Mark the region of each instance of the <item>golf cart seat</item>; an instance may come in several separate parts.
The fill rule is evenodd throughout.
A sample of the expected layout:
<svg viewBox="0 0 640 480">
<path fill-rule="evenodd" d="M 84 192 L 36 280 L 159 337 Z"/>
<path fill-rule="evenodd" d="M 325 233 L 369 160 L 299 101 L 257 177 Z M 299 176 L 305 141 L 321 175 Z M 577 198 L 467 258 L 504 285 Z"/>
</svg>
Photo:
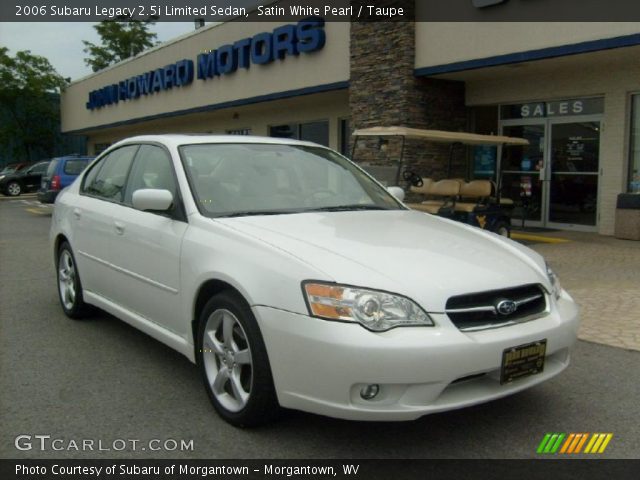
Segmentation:
<svg viewBox="0 0 640 480">
<path fill-rule="evenodd" d="M 455 180 L 446 179 L 435 182 L 431 182 L 425 194 L 436 199 L 431 199 L 418 204 L 410 204 L 409 206 L 413 209 L 428 213 L 436 214 L 441 213 L 442 210 L 453 210 L 455 203 L 455 199 L 459 193 L 460 189 L 460 183 Z"/>
<path fill-rule="evenodd" d="M 491 182 L 488 180 L 472 180 L 472 181 L 463 183 L 460 188 L 459 195 L 463 201 L 460 201 L 455 204 L 455 211 L 460 212 L 473 212 L 477 209 L 481 209 L 485 208 L 485 201 L 491 196 L 492 188 Z"/>
<path fill-rule="evenodd" d="M 434 182 L 432 178 L 422 177 L 423 185 L 418 187 L 416 186 L 411 186 L 409 190 L 413 193 L 419 194 L 427 196 L 429 195 L 429 190 L 431 186 Z"/>
</svg>

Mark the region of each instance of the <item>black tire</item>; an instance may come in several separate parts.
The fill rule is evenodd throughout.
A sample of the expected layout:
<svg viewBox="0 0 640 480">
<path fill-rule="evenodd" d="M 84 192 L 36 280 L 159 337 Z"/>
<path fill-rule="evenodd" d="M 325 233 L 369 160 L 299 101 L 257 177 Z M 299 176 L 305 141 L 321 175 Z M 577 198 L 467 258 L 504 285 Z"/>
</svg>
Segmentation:
<svg viewBox="0 0 640 480">
<path fill-rule="evenodd" d="M 91 307 L 84 302 L 83 297 L 82 285 L 73 253 L 67 241 L 61 243 L 58 252 L 56 264 L 56 278 L 58 294 L 61 306 L 66 316 L 72 319 L 77 320 L 83 319 L 89 317 L 92 312 Z M 63 281 L 68 287 L 72 284 L 74 293 L 72 298 L 64 293 Z M 64 281 L 65 274 L 62 268 L 66 269 L 67 281 Z M 72 271 L 69 270 L 70 265 Z"/>
<path fill-rule="evenodd" d="M 247 302 L 238 293 L 231 291 L 224 291 L 212 297 L 205 306 L 199 318 L 196 349 L 196 360 L 208 395 L 215 409 L 224 420 L 237 427 L 253 427 L 268 423 L 275 419 L 280 409 L 276 395 L 267 352 L 258 324 Z M 212 334 L 217 335 L 222 333 L 215 327 L 226 320 L 238 323 L 241 328 L 234 324 L 232 331 L 233 345 L 240 350 L 249 349 L 250 365 L 239 365 L 231 353 L 233 360 L 214 352 L 219 351 L 212 347 Z M 217 396 L 214 390 L 214 379 L 233 361 L 233 368 L 228 370 L 230 377 L 219 384 L 224 386 Z M 233 375 L 241 383 L 244 393 L 248 393 L 248 398 L 243 405 L 241 400 L 234 403 L 236 390 L 231 384 Z M 224 348 L 227 341 L 221 338 L 217 348 Z"/>
<path fill-rule="evenodd" d="M 504 220 L 499 220 L 495 225 L 493 229 L 494 233 L 504 237 L 509 238 L 511 237 L 511 224 Z"/>
<path fill-rule="evenodd" d="M 19 182 L 15 181 L 11 181 L 13 182 L 8 183 L 6 187 L 6 195 L 11 196 L 19 196 L 22 192 L 22 188 Z"/>
</svg>

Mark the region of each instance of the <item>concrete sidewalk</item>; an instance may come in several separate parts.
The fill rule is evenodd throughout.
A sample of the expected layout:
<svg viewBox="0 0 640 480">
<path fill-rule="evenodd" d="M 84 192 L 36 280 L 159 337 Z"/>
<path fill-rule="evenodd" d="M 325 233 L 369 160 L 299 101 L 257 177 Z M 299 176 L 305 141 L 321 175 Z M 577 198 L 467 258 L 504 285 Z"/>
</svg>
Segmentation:
<svg viewBox="0 0 640 480">
<path fill-rule="evenodd" d="M 580 339 L 628 349 L 640 350 L 640 241 L 621 240 L 596 234 L 561 231 L 541 234 L 550 237 L 556 237 L 571 240 L 566 243 L 537 243 L 529 246 L 544 256 L 559 277 L 563 285 L 580 305 L 582 322 L 579 334 Z"/>
</svg>

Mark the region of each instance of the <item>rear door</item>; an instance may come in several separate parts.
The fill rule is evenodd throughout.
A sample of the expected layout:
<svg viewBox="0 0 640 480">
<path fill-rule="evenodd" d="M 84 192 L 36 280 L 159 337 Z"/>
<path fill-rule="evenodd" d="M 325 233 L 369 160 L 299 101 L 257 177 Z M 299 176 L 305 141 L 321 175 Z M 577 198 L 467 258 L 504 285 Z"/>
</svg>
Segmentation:
<svg viewBox="0 0 640 480">
<path fill-rule="evenodd" d="M 67 158 L 59 170 L 60 180 L 60 188 L 62 189 L 72 184 L 73 182 L 88 165 L 89 159 L 82 157 L 76 158 Z"/>
<path fill-rule="evenodd" d="M 139 145 L 126 145 L 110 152 L 91 168 L 83 180 L 76 205 L 71 207 L 71 212 L 74 236 L 72 243 L 84 288 L 110 299 L 114 298 L 114 273 L 109 256 L 110 240 L 114 235 L 114 210 L 123 200 L 126 181 Z"/>
<path fill-rule="evenodd" d="M 127 185 L 123 203 L 115 207 L 112 228 L 113 233 L 110 254 L 115 273 L 113 284 L 115 300 L 121 305 L 183 337 L 189 325 L 180 315 L 180 254 L 182 241 L 188 226 L 183 210 L 172 160 L 169 152 L 159 145 L 148 144 L 140 146 Z M 135 210 L 132 205 L 133 193 L 140 189 L 158 189 L 169 190 L 175 198 L 171 210 L 163 213 Z"/>
<path fill-rule="evenodd" d="M 43 175 L 46 171 L 49 164 L 49 162 L 40 162 L 29 168 L 24 175 L 22 179 L 23 186 L 26 191 L 30 191 L 37 190 L 40 186 L 41 180 Z"/>
</svg>

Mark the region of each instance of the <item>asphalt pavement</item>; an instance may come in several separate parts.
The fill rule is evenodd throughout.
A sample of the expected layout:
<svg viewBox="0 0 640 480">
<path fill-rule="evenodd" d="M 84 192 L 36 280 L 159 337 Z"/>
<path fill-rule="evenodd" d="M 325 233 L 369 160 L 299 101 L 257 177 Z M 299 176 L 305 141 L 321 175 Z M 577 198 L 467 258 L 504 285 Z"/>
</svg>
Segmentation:
<svg viewBox="0 0 640 480">
<path fill-rule="evenodd" d="M 105 313 L 87 321 L 71 321 L 64 316 L 58 302 L 53 265 L 48 245 L 50 210 L 31 199 L 0 200 L 0 381 L 0 458 L 10 458 L 346 458 L 537 458 L 536 448 L 547 432 L 612 432 L 614 436 L 601 458 L 639 458 L 640 432 L 637 420 L 640 416 L 640 352 L 579 341 L 573 351 L 572 365 L 560 376 L 520 394 L 475 407 L 425 417 L 415 422 L 367 423 L 343 421 L 297 412 L 286 412 L 276 424 L 254 430 L 235 429 L 218 418 L 210 404 L 195 366 L 173 350 Z M 150 439 L 157 439 L 156 448 L 169 439 L 193 445 L 192 450 L 150 450 Z M 94 450 L 74 449 L 84 440 L 94 440 Z M 35 435 L 50 435 L 43 452 Z M 118 438 L 127 441 L 126 449 L 119 450 Z M 59 439 L 56 445 L 64 450 L 52 450 L 53 439 Z M 17 442 L 24 450 L 15 448 L 18 435 L 27 435 Z M 98 441 L 109 450 L 96 451 Z M 135 451 L 130 440 L 138 440 Z"/>
</svg>

